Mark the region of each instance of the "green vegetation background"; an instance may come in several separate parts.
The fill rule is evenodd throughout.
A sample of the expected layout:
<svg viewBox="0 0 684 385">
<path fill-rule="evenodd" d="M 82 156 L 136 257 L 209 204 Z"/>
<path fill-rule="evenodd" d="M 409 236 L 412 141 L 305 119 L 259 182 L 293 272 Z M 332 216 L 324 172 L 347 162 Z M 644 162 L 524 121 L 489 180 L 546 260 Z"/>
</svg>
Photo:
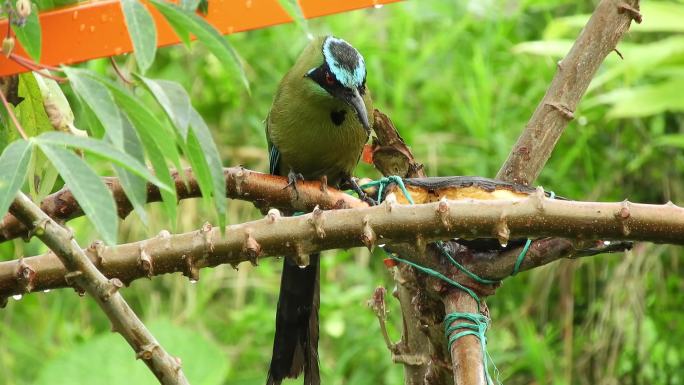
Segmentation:
<svg viewBox="0 0 684 385">
<path fill-rule="evenodd" d="M 307 23 L 312 34 L 334 34 L 348 40 L 364 54 L 368 68 L 368 82 L 377 107 L 389 114 L 430 175 L 495 175 L 555 73 L 557 64 L 593 8 L 594 1 L 472 1 L 420 0 L 322 18 Z M 684 384 L 684 314 L 682 248 L 639 243 L 630 253 L 559 262 L 509 279 L 488 302 L 494 323 L 488 334 L 490 352 L 505 384 Z M 631 32 L 619 48 L 624 60 L 611 53 L 537 183 L 569 199 L 684 203 L 684 1 L 644 3 L 645 23 Z M 281 262 L 267 258 L 256 268 L 247 264 L 202 270 L 200 282 L 191 284 L 181 274 L 137 281 L 122 293 L 173 354 L 180 356 L 193 384 L 264 384 L 270 357 Z M 0 311 L 0 384 L 150 384 L 156 382 L 119 336 L 110 333 L 109 322 L 91 300 L 63 290 L 24 296 Z M 245 61 L 252 88 L 251 97 L 214 57 L 196 45 L 190 53 L 182 47 L 162 48 L 148 76 L 180 81 L 190 93 L 194 104 L 210 125 L 226 165 L 243 165 L 254 170 L 268 170 L 263 124 L 278 82 L 307 41 L 302 25 L 289 24 L 227 37 Z M 324 384 L 402 384 L 402 367 L 391 362 L 375 317 L 365 304 L 376 285 L 393 286 L 379 253 L 355 250 L 328 252 L 323 259 L 321 321 L 321 367 Z M 119 241 L 143 239 L 169 226 L 157 205 L 151 205 L 151 227 L 145 230 L 133 215 L 124 221 Z M 177 231 L 189 231 L 217 218 L 198 201 L 182 202 Z M 38 243 L 0 243 L 0 258 L 9 259 L 44 251 Z M 229 224 L 261 217 L 250 204 L 229 201 Z M 96 236 L 84 218 L 70 222 L 81 244 L 88 244 Z M 395 340 L 401 335 L 397 302 L 390 297 L 390 333 Z M 102 72 L 111 72 L 107 60 L 98 60 L 84 65 Z M 366 164 L 358 169 L 358 175 L 377 177 Z"/>
</svg>

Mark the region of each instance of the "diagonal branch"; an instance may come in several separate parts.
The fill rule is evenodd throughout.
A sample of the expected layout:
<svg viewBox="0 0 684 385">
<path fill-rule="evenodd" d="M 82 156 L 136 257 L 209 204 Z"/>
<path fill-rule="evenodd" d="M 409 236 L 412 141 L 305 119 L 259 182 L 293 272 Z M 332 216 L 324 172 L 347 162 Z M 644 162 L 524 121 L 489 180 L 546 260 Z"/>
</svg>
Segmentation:
<svg viewBox="0 0 684 385">
<path fill-rule="evenodd" d="M 168 354 L 151 334 L 129 306 L 118 291 L 124 285 L 119 278 L 108 279 L 99 271 L 77 244 L 70 233 L 50 218 L 24 194 L 19 191 L 9 210 L 23 223 L 34 231 L 35 235 L 43 241 L 59 258 L 65 267 L 63 278 L 79 290 L 84 290 L 92 296 L 110 320 L 114 331 L 119 332 L 136 352 L 136 357 L 142 359 L 162 384 L 188 384 L 178 359 Z M 24 268 L 22 276 L 30 279 L 31 268 Z"/>
<path fill-rule="evenodd" d="M 558 70 L 545 95 L 539 104 L 504 164 L 496 175 L 497 179 L 528 185 L 532 183 L 541 172 L 562 133 L 572 119 L 577 106 L 596 72 L 607 55 L 613 51 L 622 37 L 628 31 L 632 19 L 641 22 L 638 0 L 602 0 L 565 58 L 558 63 Z"/>
<path fill-rule="evenodd" d="M 615 49 L 617 44 L 629 27 L 633 19 L 641 23 L 641 16 L 638 11 L 639 7 L 639 0 L 602 0 L 597 7 L 568 54 L 558 65 L 558 71 L 547 91 L 496 177 L 501 180 L 528 185 L 533 183 L 542 170 L 569 121 L 573 119 L 576 107 L 605 57 Z M 482 350 L 478 342 L 471 339 L 454 343 L 452 349 L 452 361 L 455 370 L 458 366 L 469 368 L 470 373 L 466 375 L 454 370 L 454 384 L 470 384 L 468 378 L 473 378 L 482 370 Z M 444 297 L 445 307 L 453 311 L 467 312 L 473 309 L 474 299 L 465 296 L 461 293 L 453 291 Z M 486 384 L 481 377 L 475 384 Z M 480 354 L 473 354 L 474 350 Z"/>
</svg>

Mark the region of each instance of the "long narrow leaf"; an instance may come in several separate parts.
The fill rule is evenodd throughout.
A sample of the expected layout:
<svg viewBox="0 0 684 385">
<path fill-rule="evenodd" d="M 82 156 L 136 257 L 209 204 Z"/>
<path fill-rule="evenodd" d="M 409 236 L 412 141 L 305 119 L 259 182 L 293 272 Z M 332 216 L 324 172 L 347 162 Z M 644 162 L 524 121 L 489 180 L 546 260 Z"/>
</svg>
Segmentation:
<svg viewBox="0 0 684 385">
<path fill-rule="evenodd" d="M 248 92 L 250 89 L 247 77 L 238 54 L 223 36 L 211 25 L 206 20 L 194 13 L 184 10 L 173 4 L 160 0 L 151 0 L 152 4 L 157 8 L 170 23 L 180 38 L 185 41 L 185 37 L 189 32 L 195 35 L 199 41 L 203 43 L 207 48 L 213 54 L 223 63 L 227 65 L 231 63 L 233 68 L 238 74 Z"/>
<path fill-rule="evenodd" d="M 154 60 L 157 44 L 157 30 L 153 19 L 146 7 L 141 4 L 139 0 L 121 0 L 121 4 L 130 38 L 133 44 L 136 60 L 141 73 L 145 73 Z"/>
<path fill-rule="evenodd" d="M 192 168 L 196 180 L 200 189 L 204 203 L 207 204 L 211 203 L 214 192 L 214 186 L 211 172 L 210 172 L 206 157 L 202 148 L 193 130 L 189 130 L 187 139 L 184 151 Z"/>
<path fill-rule="evenodd" d="M 140 101 L 128 92 L 104 79 L 105 83 L 135 128 L 142 142 L 146 152 L 158 178 L 168 186 L 174 186 L 174 182 L 167 166 L 166 159 L 170 159 L 179 170 L 181 169 L 180 160 L 174 137 L 151 112 L 142 106 Z M 176 190 L 171 191 L 161 190 L 162 199 L 166 213 L 172 226 L 175 226 L 177 214 L 177 201 Z"/>
<path fill-rule="evenodd" d="M 15 196 L 21 187 L 26 177 L 28 166 L 32 151 L 32 146 L 29 142 L 20 139 L 9 144 L 0 155 L 0 218 L 3 218 Z"/>
<path fill-rule="evenodd" d="M 209 129 L 204 121 L 197 111 L 193 108 L 191 112 L 191 121 L 190 125 L 192 130 L 195 135 L 200 146 L 204 153 L 209 170 L 212 177 L 213 185 L 213 195 L 218 215 L 219 225 L 222 232 L 225 228 L 226 198 L 225 178 L 224 177 L 222 164 L 218 148 L 213 140 Z"/>
<path fill-rule="evenodd" d="M 102 84 L 94 79 L 89 71 L 67 67 L 64 67 L 64 71 L 69 79 L 72 88 L 84 103 L 88 105 L 100 121 L 105 129 L 106 133 L 116 148 L 122 149 L 123 144 L 123 130 L 121 117 L 118 108 L 110 91 Z"/>
<path fill-rule="evenodd" d="M 114 166 L 115 171 L 119 178 L 122 187 L 126 195 L 133 206 L 134 210 L 145 226 L 148 226 L 148 217 L 144 207 L 147 200 L 147 184 L 145 179 L 121 167 Z M 124 150 L 138 161 L 144 164 L 144 150 L 139 138 L 128 119 L 124 119 Z"/>
<path fill-rule="evenodd" d="M 69 151 L 59 147 L 43 143 L 39 143 L 40 148 L 57 169 L 85 214 L 106 243 L 110 245 L 116 244 L 118 221 L 115 203 L 111 193 L 106 187 L 99 176 L 80 158 Z"/>
<path fill-rule="evenodd" d="M 190 113 L 192 106 L 189 95 L 181 85 L 175 82 L 171 81 L 156 79 L 152 79 L 141 76 L 136 76 L 145 86 L 149 90 L 166 113 L 169 118 L 173 123 L 183 139 L 186 140 L 188 133 L 188 127 L 190 119 Z"/>
<path fill-rule="evenodd" d="M 80 149 L 106 159 L 111 162 L 147 180 L 156 185 L 161 189 L 172 191 L 171 187 L 163 183 L 155 176 L 141 163 L 130 155 L 118 150 L 104 141 L 83 137 L 79 137 L 59 132 L 47 132 L 34 139 L 37 144 L 58 145 Z"/>
</svg>

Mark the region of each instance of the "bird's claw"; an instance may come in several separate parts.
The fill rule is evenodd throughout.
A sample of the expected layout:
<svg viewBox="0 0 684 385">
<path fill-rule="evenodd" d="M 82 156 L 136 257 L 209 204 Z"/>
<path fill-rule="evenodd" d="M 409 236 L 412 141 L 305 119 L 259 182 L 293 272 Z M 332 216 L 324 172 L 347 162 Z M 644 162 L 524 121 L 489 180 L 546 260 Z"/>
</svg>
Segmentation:
<svg viewBox="0 0 684 385">
<path fill-rule="evenodd" d="M 367 194 L 363 191 L 356 181 L 356 179 L 352 177 L 351 176 L 348 180 L 349 185 L 350 185 L 352 190 L 358 195 L 361 200 L 367 203 L 371 206 L 375 206 L 378 205 L 378 202 L 372 198 Z"/>
<path fill-rule="evenodd" d="M 288 179 L 288 184 L 282 189 L 286 189 L 291 187 L 294 190 L 297 201 L 299 198 L 299 192 L 296 184 L 298 180 L 299 181 L 303 181 L 304 179 L 303 175 L 301 173 L 297 173 L 292 170 L 290 170 L 287 177 Z"/>
</svg>

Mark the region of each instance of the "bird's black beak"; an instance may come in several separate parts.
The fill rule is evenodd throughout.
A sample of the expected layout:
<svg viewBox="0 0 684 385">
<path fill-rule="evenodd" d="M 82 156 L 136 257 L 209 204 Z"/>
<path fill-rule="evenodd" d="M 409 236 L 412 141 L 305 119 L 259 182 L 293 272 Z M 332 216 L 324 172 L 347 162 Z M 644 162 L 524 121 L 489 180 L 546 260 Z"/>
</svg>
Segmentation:
<svg viewBox="0 0 684 385">
<path fill-rule="evenodd" d="M 369 124 L 367 110 L 364 101 L 359 92 L 357 88 L 354 88 L 345 93 L 345 97 L 346 102 L 350 104 L 355 110 L 357 114 L 359 120 L 362 124 L 366 131 L 370 133 L 371 129 Z"/>
</svg>

